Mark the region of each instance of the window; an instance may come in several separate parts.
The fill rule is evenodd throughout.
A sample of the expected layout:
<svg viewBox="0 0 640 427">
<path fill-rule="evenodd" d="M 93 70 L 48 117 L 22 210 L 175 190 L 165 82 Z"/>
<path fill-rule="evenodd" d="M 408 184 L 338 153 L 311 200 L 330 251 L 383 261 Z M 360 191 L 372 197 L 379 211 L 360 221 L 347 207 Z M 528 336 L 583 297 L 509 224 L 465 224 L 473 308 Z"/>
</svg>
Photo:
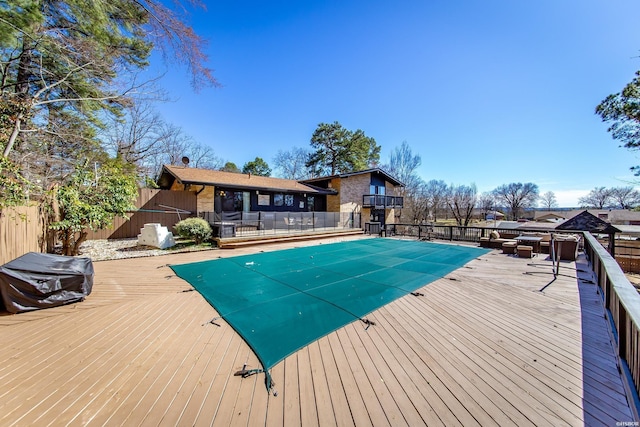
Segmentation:
<svg viewBox="0 0 640 427">
<path fill-rule="evenodd" d="M 288 194 L 284 196 L 284 201 L 286 206 L 289 207 L 293 207 L 294 203 L 294 196 L 290 194 Z"/>
<path fill-rule="evenodd" d="M 385 195 L 385 187 L 383 186 L 370 185 L 370 194 L 375 195 Z"/>
<path fill-rule="evenodd" d="M 274 206 L 283 206 L 284 204 L 284 198 L 283 194 L 279 194 L 274 194 L 273 198 L 274 200 Z"/>
<path fill-rule="evenodd" d="M 234 211 L 242 211 L 243 209 L 243 193 L 241 192 L 234 192 Z"/>
</svg>

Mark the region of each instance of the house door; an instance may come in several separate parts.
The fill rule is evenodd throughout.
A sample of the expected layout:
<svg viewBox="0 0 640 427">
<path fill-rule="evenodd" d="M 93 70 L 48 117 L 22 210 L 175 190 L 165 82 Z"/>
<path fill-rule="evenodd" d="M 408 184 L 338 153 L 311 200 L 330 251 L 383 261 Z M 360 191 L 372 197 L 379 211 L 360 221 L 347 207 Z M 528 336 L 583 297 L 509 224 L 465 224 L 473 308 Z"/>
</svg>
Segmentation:
<svg viewBox="0 0 640 427">
<path fill-rule="evenodd" d="M 372 209 L 371 212 L 371 221 L 374 222 L 379 222 L 383 227 L 385 224 L 385 210 L 383 209 Z"/>
</svg>

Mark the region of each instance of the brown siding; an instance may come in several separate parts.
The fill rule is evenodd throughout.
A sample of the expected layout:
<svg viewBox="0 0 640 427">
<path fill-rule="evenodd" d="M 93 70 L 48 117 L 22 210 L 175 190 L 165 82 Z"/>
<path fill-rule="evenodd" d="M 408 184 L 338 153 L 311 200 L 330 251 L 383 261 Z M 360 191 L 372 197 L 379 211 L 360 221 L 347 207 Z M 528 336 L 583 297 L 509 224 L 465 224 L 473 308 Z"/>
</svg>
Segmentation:
<svg viewBox="0 0 640 427">
<path fill-rule="evenodd" d="M 331 180 L 331 187 L 338 192 L 338 195 L 327 195 L 327 212 L 340 212 L 341 196 L 340 191 L 341 193 L 341 181 L 338 177 Z"/>
<path fill-rule="evenodd" d="M 347 178 L 343 178 L 340 187 L 340 212 L 360 212 L 363 200 L 363 195 L 369 194 L 370 190 L 371 180 L 370 174 L 364 174 L 362 175 L 352 175 Z"/>
<path fill-rule="evenodd" d="M 196 216 L 197 205 L 196 198 L 196 193 L 192 191 L 180 191 L 145 189 L 139 189 L 139 197 L 135 204 L 138 211 L 132 212 L 129 220 L 121 218 L 116 218 L 111 228 L 94 232 L 89 232 L 88 240 L 104 239 L 132 238 L 137 236 L 146 223 L 159 223 L 172 231 L 173 226 L 182 219 L 192 216 Z M 170 209 L 162 206 L 167 206 L 191 212 L 193 214 L 177 214 Z"/>
<path fill-rule="evenodd" d="M 36 206 L 5 208 L 0 213 L 0 265 L 10 261 L 28 252 L 44 252 L 46 248 L 45 235 L 48 225 L 46 221 L 46 217 L 40 207 Z"/>
<path fill-rule="evenodd" d="M 215 186 L 205 186 L 204 189 L 197 194 L 197 208 L 198 212 L 214 212 L 214 194 Z"/>
</svg>

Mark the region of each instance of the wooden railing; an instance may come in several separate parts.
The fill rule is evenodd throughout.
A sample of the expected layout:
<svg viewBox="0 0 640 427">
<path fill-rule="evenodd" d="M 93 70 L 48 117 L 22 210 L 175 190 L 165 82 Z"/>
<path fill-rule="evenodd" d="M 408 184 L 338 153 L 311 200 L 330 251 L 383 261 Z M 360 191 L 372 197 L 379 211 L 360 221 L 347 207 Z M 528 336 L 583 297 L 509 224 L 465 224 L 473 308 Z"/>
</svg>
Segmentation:
<svg viewBox="0 0 640 427">
<path fill-rule="evenodd" d="M 604 306 L 612 327 L 616 343 L 620 370 L 627 378 L 628 385 L 627 396 L 634 397 L 635 402 L 631 402 L 636 412 L 636 419 L 638 419 L 638 392 L 640 388 L 640 295 L 626 277 L 617 262 L 597 240 L 591 233 L 584 233 L 584 250 L 587 257 L 597 278 L 597 284 L 601 290 Z M 630 390 L 632 385 L 636 390 Z"/>
</svg>

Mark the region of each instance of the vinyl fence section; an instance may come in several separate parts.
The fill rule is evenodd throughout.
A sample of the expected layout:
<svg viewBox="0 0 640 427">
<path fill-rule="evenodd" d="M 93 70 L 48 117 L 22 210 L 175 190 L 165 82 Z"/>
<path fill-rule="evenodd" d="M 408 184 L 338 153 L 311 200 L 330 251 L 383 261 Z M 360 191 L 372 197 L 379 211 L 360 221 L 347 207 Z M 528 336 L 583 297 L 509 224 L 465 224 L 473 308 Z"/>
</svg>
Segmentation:
<svg viewBox="0 0 640 427">
<path fill-rule="evenodd" d="M 4 264 L 28 252 L 46 252 L 47 217 L 43 212 L 42 208 L 38 206 L 24 206 L 20 207 L 5 208 L 0 211 L 0 265 Z"/>
<path fill-rule="evenodd" d="M 136 238 L 146 223 L 158 223 L 167 227 L 169 231 L 173 231 L 173 226 L 182 219 L 196 216 L 197 206 L 196 192 L 147 189 L 140 189 L 138 199 L 135 204 L 137 208 L 128 213 L 130 219 L 119 218 L 115 219 L 112 227 L 94 232 L 89 231 L 88 240 L 104 239 Z"/>
</svg>

